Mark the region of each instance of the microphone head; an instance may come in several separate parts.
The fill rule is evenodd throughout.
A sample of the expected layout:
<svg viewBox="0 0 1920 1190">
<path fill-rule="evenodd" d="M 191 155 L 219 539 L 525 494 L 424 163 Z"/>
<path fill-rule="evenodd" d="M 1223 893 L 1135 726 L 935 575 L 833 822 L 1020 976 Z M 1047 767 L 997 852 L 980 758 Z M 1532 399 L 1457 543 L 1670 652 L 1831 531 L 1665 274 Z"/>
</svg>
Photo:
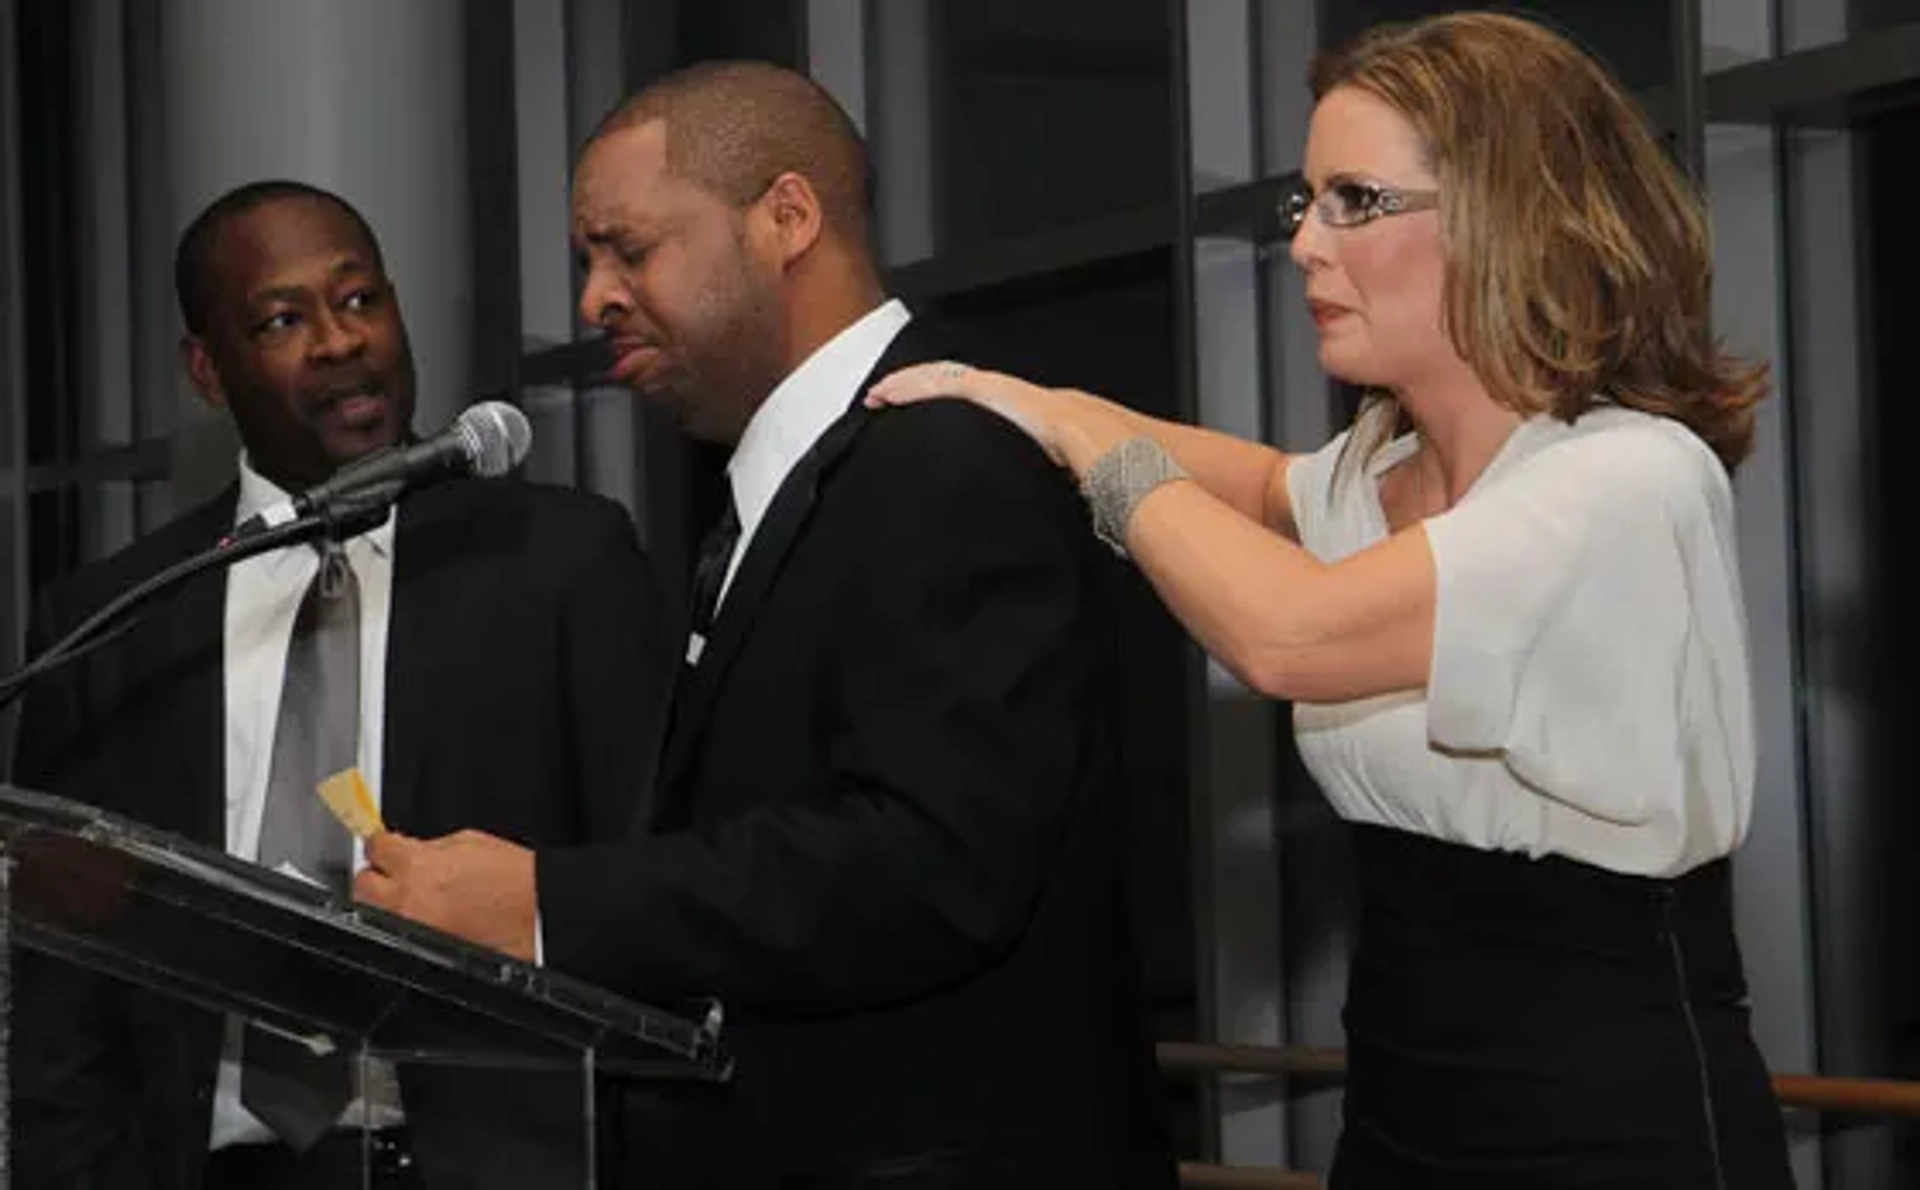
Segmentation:
<svg viewBox="0 0 1920 1190">
<path fill-rule="evenodd" d="M 461 413 L 454 426 L 462 452 L 469 462 L 472 474 L 484 478 L 502 477 L 523 462 L 530 448 L 531 428 L 526 416 L 516 407 L 503 401 L 487 401 L 473 405 Z"/>
</svg>

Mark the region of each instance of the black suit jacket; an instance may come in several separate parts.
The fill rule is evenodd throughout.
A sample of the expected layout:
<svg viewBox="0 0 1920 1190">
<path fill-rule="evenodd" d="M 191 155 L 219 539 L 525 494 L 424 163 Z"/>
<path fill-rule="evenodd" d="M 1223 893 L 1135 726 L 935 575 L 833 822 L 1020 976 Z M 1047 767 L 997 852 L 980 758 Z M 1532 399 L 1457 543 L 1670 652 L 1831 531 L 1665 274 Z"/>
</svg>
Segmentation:
<svg viewBox="0 0 1920 1190">
<path fill-rule="evenodd" d="M 654 612 L 654 585 L 624 509 L 596 495 L 513 480 L 451 482 L 409 495 L 398 513 L 386 667 L 382 815 L 392 828 L 427 838 L 471 826 L 534 846 L 618 837 L 630 824 L 643 792 L 675 656 Z M 220 1018 L 33 955 L 22 954 L 14 1044 L 16 1186 L 197 1189 L 205 1159 L 222 1029 Z M 216 847 L 225 845 L 224 573 L 207 573 L 152 606 L 129 633 L 36 686 L 23 707 L 15 783 L 96 804 Z M 562 1184 L 580 1152 L 576 1078 L 404 1069 L 401 1089 L 422 1170 L 434 1189 Z M 178 560 L 210 547 L 233 522 L 232 489 L 105 561 L 76 573 L 44 597 L 35 617 L 35 651 L 120 592 Z"/>
<path fill-rule="evenodd" d="M 637 1095 L 627 1121 L 632 1186 L 980 1188 L 1172 1186 L 1173 1173 L 1120 871 L 1111 629 L 1100 593 L 1102 562 L 1072 487 L 1029 440 L 994 416 L 955 401 L 873 413 L 855 405 L 788 476 L 742 558 L 701 660 L 677 692 L 648 832 L 614 846 L 543 850 L 536 861 L 547 958 L 556 968 L 655 1003 L 714 994 L 724 1003 L 737 1074 L 728 1087 Z M 934 355 L 909 325 L 874 374 Z"/>
</svg>

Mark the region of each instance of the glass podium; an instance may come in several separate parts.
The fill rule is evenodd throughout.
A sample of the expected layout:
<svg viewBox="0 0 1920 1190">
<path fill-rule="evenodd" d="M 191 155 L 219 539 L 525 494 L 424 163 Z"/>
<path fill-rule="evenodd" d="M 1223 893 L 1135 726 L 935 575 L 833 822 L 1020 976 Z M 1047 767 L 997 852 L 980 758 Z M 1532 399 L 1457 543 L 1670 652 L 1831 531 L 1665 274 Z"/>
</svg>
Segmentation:
<svg viewBox="0 0 1920 1190">
<path fill-rule="evenodd" d="M 316 1053 L 347 1055 L 365 1076 L 374 1064 L 452 1067 L 559 1079 L 578 1096 L 578 1151 L 571 1169 L 542 1185 L 599 1186 L 597 1085 L 607 1076 L 625 1081 L 669 1080 L 725 1081 L 732 1065 L 720 1042 L 721 1007 L 709 1002 L 672 1012 L 634 1002 L 450 936 L 100 809 L 0 784 L 0 1006 L 12 1005 L 14 947 L 22 947 L 297 1041 Z M 10 1184 L 7 1059 L 11 1046 L 0 1046 L 0 1188 Z M 371 1165 L 362 1163 L 362 1183 L 370 1185 Z"/>
</svg>

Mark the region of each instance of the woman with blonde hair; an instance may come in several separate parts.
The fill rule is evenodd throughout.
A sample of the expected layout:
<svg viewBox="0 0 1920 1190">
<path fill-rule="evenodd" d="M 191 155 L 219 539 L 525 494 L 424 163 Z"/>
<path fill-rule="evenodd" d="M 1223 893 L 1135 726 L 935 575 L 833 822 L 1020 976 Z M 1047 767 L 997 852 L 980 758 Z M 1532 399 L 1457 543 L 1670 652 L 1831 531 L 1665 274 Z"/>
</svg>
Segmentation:
<svg viewBox="0 0 1920 1190">
<path fill-rule="evenodd" d="M 1756 757 L 1730 479 L 1748 449 L 1767 373 L 1722 353 L 1709 330 L 1710 245 L 1702 204 L 1616 83 L 1588 56 L 1536 22 L 1465 12 L 1375 30 L 1317 63 L 1303 189 L 1283 210 L 1328 372 L 1373 394 L 1351 428 L 1317 451 L 1298 455 L 1139 415 L 1097 397 L 950 363 L 907 368 L 874 386 L 872 405 L 964 397 L 1013 420 L 1080 482 L 1097 533 L 1134 561 L 1200 645 L 1256 691 L 1293 702 L 1298 746 L 1317 782 L 1351 828 L 1363 897 L 1345 1017 L 1350 1070 L 1335 1188 L 1668 1187 L 1763 1190 L 1790 1186 L 1781 1116 L 1750 1032 L 1726 859 L 1748 832 Z"/>
</svg>

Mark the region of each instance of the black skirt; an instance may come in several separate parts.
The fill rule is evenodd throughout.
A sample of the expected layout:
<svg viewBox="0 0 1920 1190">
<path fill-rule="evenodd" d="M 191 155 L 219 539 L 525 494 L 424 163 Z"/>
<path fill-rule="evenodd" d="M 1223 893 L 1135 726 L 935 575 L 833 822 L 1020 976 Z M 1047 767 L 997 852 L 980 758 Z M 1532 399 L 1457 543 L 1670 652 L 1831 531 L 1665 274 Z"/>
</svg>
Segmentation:
<svg viewBox="0 0 1920 1190">
<path fill-rule="evenodd" d="M 1786 1190 L 1791 1186 L 1782 1115 L 1751 1037 L 1742 964 L 1733 930 L 1729 865 L 1721 859 L 1671 881 L 1627 877 L 1570 860 L 1481 851 L 1387 828 L 1357 825 L 1354 832 L 1363 911 L 1344 1015 L 1349 1063 L 1343 1131 L 1331 1178 L 1332 1190 L 1418 1190 L 1457 1186 L 1488 1190 Z"/>
</svg>

